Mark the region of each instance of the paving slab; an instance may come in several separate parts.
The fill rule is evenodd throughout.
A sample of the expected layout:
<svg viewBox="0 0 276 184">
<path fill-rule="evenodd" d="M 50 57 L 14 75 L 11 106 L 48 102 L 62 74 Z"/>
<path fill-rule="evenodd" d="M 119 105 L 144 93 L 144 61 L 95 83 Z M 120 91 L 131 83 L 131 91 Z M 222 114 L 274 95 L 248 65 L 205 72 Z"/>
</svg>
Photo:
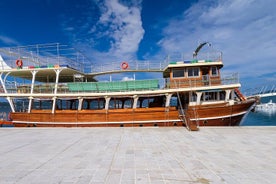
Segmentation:
<svg viewBox="0 0 276 184">
<path fill-rule="evenodd" d="M 22 184 L 52 183 L 77 184 L 112 184 L 116 183 L 125 184 L 181 184 L 206 184 L 210 183 L 218 184 L 225 183 L 229 184 L 276 183 L 276 126 L 259 127 L 243 126 L 241 127 L 202 127 L 198 132 L 190 132 L 182 127 L 171 127 L 99 128 L 0 128 L 0 184 L 7 184 L 17 183 Z"/>
</svg>

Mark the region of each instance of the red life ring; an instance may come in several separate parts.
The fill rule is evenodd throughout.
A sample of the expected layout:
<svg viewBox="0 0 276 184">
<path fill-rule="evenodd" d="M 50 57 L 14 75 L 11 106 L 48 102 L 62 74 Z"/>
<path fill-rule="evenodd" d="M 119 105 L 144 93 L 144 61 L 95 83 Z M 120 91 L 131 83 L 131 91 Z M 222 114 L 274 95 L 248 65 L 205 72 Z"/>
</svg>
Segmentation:
<svg viewBox="0 0 276 184">
<path fill-rule="evenodd" d="M 23 64 L 23 61 L 21 59 L 17 59 L 16 61 L 16 65 L 21 68 L 22 68 Z"/>
<path fill-rule="evenodd" d="M 126 70 L 129 66 L 127 62 L 122 62 L 121 64 L 121 68 L 125 70 L 125 68 Z"/>
</svg>

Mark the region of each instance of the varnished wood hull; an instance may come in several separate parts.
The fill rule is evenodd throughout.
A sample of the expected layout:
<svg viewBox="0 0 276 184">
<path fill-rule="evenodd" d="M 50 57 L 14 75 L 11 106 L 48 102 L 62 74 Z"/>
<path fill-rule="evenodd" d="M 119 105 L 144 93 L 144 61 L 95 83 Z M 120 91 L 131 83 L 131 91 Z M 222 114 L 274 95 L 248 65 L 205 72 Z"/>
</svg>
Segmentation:
<svg viewBox="0 0 276 184">
<path fill-rule="evenodd" d="M 240 125 L 240 123 L 243 117 L 249 110 L 255 102 L 255 100 L 249 100 L 251 101 L 246 101 L 237 103 L 233 105 L 229 105 L 225 103 L 213 105 L 206 105 L 191 107 L 187 110 L 186 116 L 188 120 L 191 124 L 195 123 L 199 125 L 200 126 L 236 126 Z"/>
<path fill-rule="evenodd" d="M 57 111 L 52 114 L 49 110 L 39 111 L 34 111 L 30 113 L 17 112 L 10 114 L 13 120 L 14 126 L 19 127 L 93 127 L 128 127 L 151 126 L 185 126 L 185 123 L 180 119 L 178 110 L 174 107 L 167 108 L 161 107 L 154 107 L 156 108 L 127 109 L 99 110 L 84 110 L 80 111 L 72 110 Z M 222 104 L 200 106 L 190 107 L 185 111 L 186 119 L 188 125 L 211 126 L 235 126 L 239 125 L 243 117 L 252 105 L 253 105 L 254 101 L 250 101 L 232 105 Z"/>
<path fill-rule="evenodd" d="M 10 127 L 14 126 L 13 122 L 11 121 L 2 120 L 1 122 L 0 120 L 0 127 Z"/>
</svg>

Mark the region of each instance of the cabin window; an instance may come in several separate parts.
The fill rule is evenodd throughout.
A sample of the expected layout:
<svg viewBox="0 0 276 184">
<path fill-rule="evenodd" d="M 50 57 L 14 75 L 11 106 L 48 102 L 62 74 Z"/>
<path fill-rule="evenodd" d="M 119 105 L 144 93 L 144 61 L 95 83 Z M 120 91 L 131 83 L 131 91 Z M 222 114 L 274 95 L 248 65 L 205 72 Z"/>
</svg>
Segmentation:
<svg viewBox="0 0 276 184">
<path fill-rule="evenodd" d="M 142 108 L 159 107 L 164 107 L 165 105 L 166 97 L 164 96 L 156 96 L 152 97 L 139 97 L 137 104 L 137 108 Z"/>
<path fill-rule="evenodd" d="M 148 104 L 151 104 L 153 102 L 153 98 L 139 98 L 138 102 L 139 100 L 139 103 L 137 105 L 139 104 L 139 108 L 147 108 L 151 105 Z"/>
<path fill-rule="evenodd" d="M 172 96 L 170 100 L 170 107 L 177 107 L 178 105 L 178 98 L 176 96 Z"/>
<path fill-rule="evenodd" d="M 56 109 L 59 110 L 76 110 L 78 107 L 78 100 L 76 99 L 57 99 L 56 104 Z"/>
<path fill-rule="evenodd" d="M 47 110 L 45 109 L 49 110 L 52 109 L 52 100 L 48 100 L 44 99 L 46 100 L 34 100 L 32 105 L 32 109 L 41 110 Z"/>
<path fill-rule="evenodd" d="M 218 71 L 217 67 L 211 67 L 211 72 L 212 76 L 218 76 Z"/>
<path fill-rule="evenodd" d="M 173 75 L 173 78 L 178 78 L 186 76 L 185 75 L 185 70 L 183 69 L 173 69 L 173 73 L 172 71 Z"/>
<path fill-rule="evenodd" d="M 196 102 L 197 100 L 197 96 L 195 92 L 191 92 L 193 93 L 190 93 L 190 102 Z"/>
<path fill-rule="evenodd" d="M 27 112 L 29 103 L 29 99 L 15 99 L 14 98 L 13 103 L 15 107 L 15 111 L 18 112 Z"/>
<path fill-rule="evenodd" d="M 199 75 L 199 68 L 188 68 L 188 77 L 198 77 Z"/>
<path fill-rule="evenodd" d="M 133 103 L 133 99 L 117 98 L 111 98 L 110 102 L 109 103 L 109 109 L 119 109 L 132 108 Z"/>
<path fill-rule="evenodd" d="M 82 105 L 82 109 L 104 109 L 105 107 L 105 99 L 103 98 L 101 99 L 84 99 Z"/>
<path fill-rule="evenodd" d="M 225 91 L 221 91 L 220 93 L 219 91 L 219 100 L 225 100 L 225 93 L 226 95 Z"/>
<path fill-rule="evenodd" d="M 206 92 L 204 93 L 203 93 L 201 97 L 201 101 L 213 101 L 217 100 L 217 92 Z"/>
</svg>

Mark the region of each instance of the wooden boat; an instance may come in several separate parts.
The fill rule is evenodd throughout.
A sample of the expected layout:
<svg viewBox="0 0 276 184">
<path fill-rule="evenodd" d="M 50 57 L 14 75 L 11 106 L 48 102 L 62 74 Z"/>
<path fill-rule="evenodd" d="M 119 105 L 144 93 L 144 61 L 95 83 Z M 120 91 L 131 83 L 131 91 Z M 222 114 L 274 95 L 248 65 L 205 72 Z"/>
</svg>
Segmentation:
<svg viewBox="0 0 276 184">
<path fill-rule="evenodd" d="M 104 67 L 100 65 L 91 65 L 84 56 L 80 57 L 80 53 L 74 54 L 74 60 L 65 56 L 72 56 L 71 51 L 67 46 L 58 44 L 36 45 L 23 47 L 5 48 L 0 49 L 3 57 L 0 58 L 0 79 L 1 83 L 0 96 L 6 98 L 11 108 L 10 119 L 16 127 L 82 127 L 107 126 L 112 127 L 155 126 L 185 126 L 190 130 L 196 130 L 201 126 L 237 126 L 255 102 L 254 98 L 249 99 L 241 94 L 238 74 L 221 75 L 221 69 L 223 65 L 221 51 L 202 59 L 198 52 L 205 43 L 197 48 L 192 59 L 187 61 L 182 59 L 173 60 L 169 57 L 164 61 L 158 63 L 150 62 L 136 62 L 132 61 L 115 63 L 109 63 Z M 164 76 L 156 79 L 126 80 L 117 80 L 101 81 L 98 78 L 104 75 L 131 74 L 135 76 L 135 72 L 159 72 Z"/>
</svg>

